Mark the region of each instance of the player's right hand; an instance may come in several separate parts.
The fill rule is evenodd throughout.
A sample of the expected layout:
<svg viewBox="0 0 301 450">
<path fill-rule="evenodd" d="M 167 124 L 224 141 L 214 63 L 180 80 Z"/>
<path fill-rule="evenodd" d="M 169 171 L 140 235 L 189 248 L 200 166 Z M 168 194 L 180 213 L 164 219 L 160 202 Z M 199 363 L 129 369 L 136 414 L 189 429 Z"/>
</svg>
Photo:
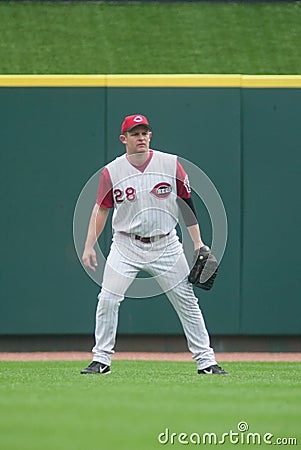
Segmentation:
<svg viewBox="0 0 301 450">
<path fill-rule="evenodd" d="M 85 248 L 84 251 L 82 258 L 82 260 L 84 264 L 84 266 L 91 270 L 95 272 L 98 265 L 96 255 L 96 253 L 93 247 L 88 247 L 90 248 Z"/>
</svg>

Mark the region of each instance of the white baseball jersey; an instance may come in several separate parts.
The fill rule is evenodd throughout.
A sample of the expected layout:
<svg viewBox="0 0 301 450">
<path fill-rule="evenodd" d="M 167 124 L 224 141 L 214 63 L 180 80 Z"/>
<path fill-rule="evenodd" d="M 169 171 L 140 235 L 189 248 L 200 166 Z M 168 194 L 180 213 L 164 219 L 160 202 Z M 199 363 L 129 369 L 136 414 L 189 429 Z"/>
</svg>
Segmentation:
<svg viewBox="0 0 301 450">
<path fill-rule="evenodd" d="M 111 179 L 114 201 L 114 212 L 112 222 L 113 229 L 120 232 L 133 233 L 145 237 L 170 233 L 175 227 L 178 220 L 177 189 L 176 177 L 177 165 L 177 156 L 157 151 L 153 151 L 152 157 L 149 163 L 143 172 L 142 172 L 128 161 L 126 154 L 119 157 L 114 160 L 106 166 Z"/>
</svg>

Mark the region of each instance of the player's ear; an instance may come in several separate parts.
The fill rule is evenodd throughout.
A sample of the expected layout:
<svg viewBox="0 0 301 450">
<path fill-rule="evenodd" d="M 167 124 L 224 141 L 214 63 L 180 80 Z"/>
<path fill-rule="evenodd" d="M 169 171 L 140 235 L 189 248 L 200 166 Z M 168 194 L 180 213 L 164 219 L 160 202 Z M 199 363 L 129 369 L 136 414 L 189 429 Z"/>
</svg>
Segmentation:
<svg viewBox="0 0 301 450">
<path fill-rule="evenodd" d="M 150 140 L 152 137 L 152 132 L 150 130 L 149 135 Z"/>
<path fill-rule="evenodd" d="M 124 144 L 126 144 L 126 136 L 124 135 L 120 135 L 119 137 L 120 141 Z"/>
</svg>

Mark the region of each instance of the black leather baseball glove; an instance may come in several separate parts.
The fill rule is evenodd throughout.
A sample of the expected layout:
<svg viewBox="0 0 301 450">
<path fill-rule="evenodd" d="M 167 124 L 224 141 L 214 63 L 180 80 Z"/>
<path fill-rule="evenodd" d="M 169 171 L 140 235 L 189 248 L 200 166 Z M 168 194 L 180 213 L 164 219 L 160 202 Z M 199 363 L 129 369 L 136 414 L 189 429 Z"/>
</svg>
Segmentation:
<svg viewBox="0 0 301 450">
<path fill-rule="evenodd" d="M 205 290 L 210 290 L 213 286 L 217 274 L 218 268 L 218 263 L 215 257 L 211 254 L 211 250 L 208 246 L 204 246 L 194 252 L 194 264 L 192 268 L 188 277 L 188 280 L 197 287 L 201 288 Z"/>
</svg>

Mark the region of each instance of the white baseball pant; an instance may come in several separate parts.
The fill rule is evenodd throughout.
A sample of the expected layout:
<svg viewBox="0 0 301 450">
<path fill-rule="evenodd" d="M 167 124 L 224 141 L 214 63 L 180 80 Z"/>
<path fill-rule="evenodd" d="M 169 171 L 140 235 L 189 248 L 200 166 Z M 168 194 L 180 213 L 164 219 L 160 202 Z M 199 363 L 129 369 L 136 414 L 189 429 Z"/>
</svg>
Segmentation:
<svg viewBox="0 0 301 450">
<path fill-rule="evenodd" d="M 213 350 L 210 346 L 210 341 L 202 314 L 198 304 L 198 299 L 194 294 L 192 284 L 188 282 L 189 267 L 181 243 L 174 229 L 169 235 L 150 243 L 144 243 L 120 232 L 115 233 L 104 271 L 101 293 L 98 296 L 98 303 L 96 313 L 95 338 L 95 345 L 93 349 L 93 360 L 107 365 L 111 365 L 111 356 L 114 352 L 115 341 L 118 322 L 118 313 L 120 304 L 127 290 L 141 269 L 155 277 L 161 288 L 166 294 L 177 313 L 183 327 L 189 349 L 192 354 L 198 369 L 203 369 L 217 363 L 216 362 Z"/>
</svg>

